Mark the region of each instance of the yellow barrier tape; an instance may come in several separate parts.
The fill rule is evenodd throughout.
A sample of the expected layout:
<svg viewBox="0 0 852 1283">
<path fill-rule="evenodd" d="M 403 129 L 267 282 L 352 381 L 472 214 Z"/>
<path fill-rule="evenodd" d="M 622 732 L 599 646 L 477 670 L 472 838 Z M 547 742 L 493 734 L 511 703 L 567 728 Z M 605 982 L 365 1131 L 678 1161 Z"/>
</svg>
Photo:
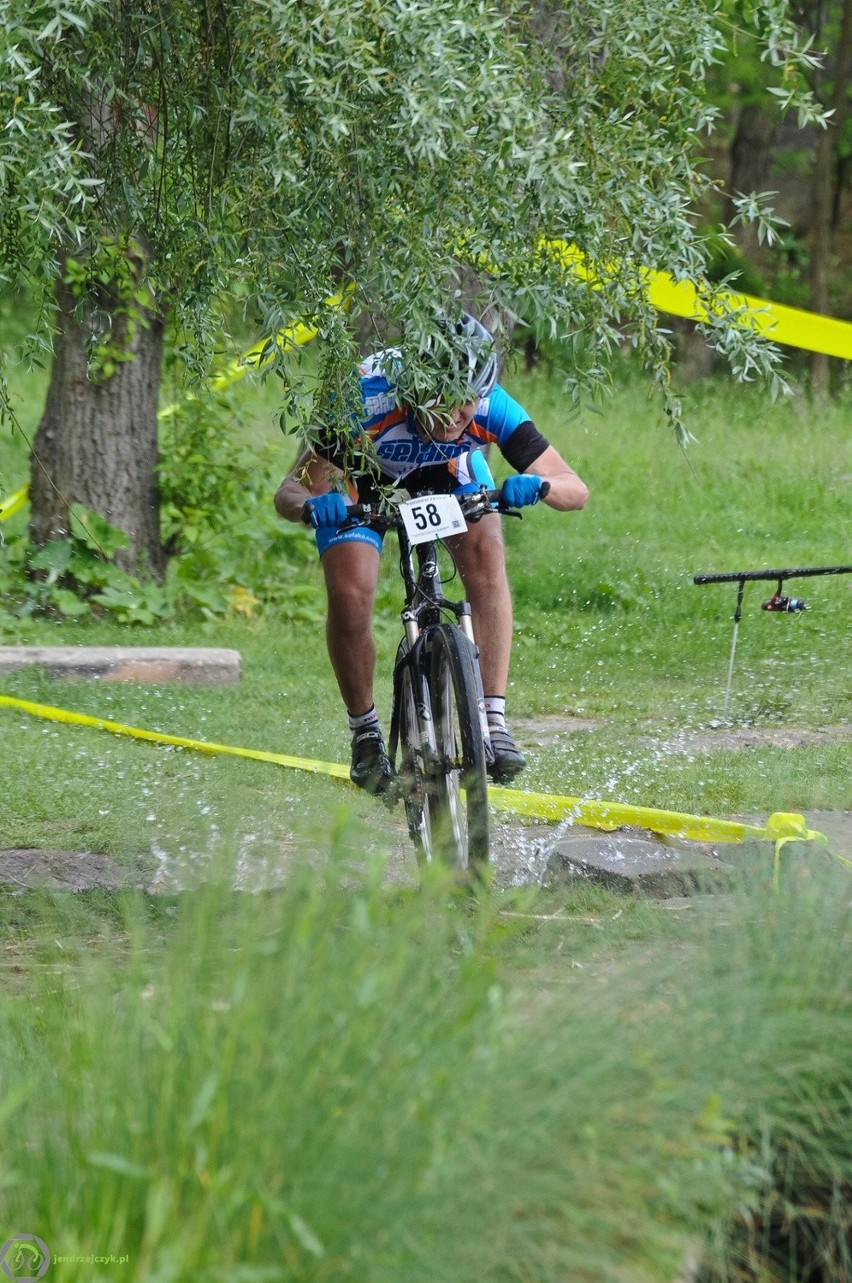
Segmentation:
<svg viewBox="0 0 852 1283">
<path fill-rule="evenodd" d="M 824 835 L 807 830 L 803 816 L 793 813 L 777 813 L 769 817 L 766 826 L 768 836 L 775 841 L 775 851 L 773 865 L 773 888 L 777 893 L 780 889 L 780 859 L 783 846 L 790 841 L 805 840 L 815 840 L 827 841 Z M 842 864 L 852 870 L 852 861 L 836 851 L 832 855 Z"/>
<path fill-rule="evenodd" d="M 490 787 L 489 799 L 494 809 L 517 815 L 557 821 L 571 820 L 583 826 L 612 831 L 624 826 L 637 827 L 657 833 L 695 841 L 741 843 L 749 838 L 774 842 L 773 887 L 776 892 L 780 889 L 780 859 L 783 846 L 792 841 L 828 841 L 821 832 L 808 829 L 804 817 L 795 813 L 772 813 L 763 827 L 737 822 L 618 803 L 589 800 Z M 834 852 L 835 858 L 852 869 L 852 861 Z"/>
<path fill-rule="evenodd" d="M 744 309 L 749 322 L 764 337 L 773 342 L 852 361 L 852 324 L 833 318 L 771 302 L 757 297 L 730 292 L 724 296 L 731 306 Z M 692 282 L 685 281 L 677 282 L 665 272 L 648 272 L 647 294 L 652 305 L 663 311 L 693 320 L 707 319 L 708 311 L 699 301 L 696 288 Z"/>
<path fill-rule="evenodd" d="M 779 813 L 771 815 L 763 828 L 743 823 L 612 802 L 595 801 L 495 787 L 489 788 L 489 799 L 494 809 L 516 815 L 556 821 L 571 819 L 582 825 L 609 831 L 625 826 L 641 827 L 650 831 L 699 841 L 742 842 L 749 838 L 772 840 L 775 844 L 774 877 L 777 883 L 781 846 L 790 841 L 825 841 L 825 835 L 807 828 L 803 815 Z M 347 766 L 165 734 L 0 694 L 0 706 L 17 709 L 31 715 L 67 724 L 85 726 L 137 739 L 213 754 L 238 756 L 350 781 Z M 852 863 L 839 857 L 844 864 Z"/>
<path fill-rule="evenodd" d="M 852 323 L 775 303 L 755 296 L 729 291 L 721 295 L 727 305 L 743 312 L 742 321 L 773 342 L 852 361 Z M 688 280 L 677 281 L 668 273 L 646 268 L 642 273 L 647 299 L 658 310 L 693 320 L 709 320 L 712 314 L 700 299 L 696 285 Z M 598 288 L 612 269 L 590 265 L 578 247 L 556 240 L 546 242 L 547 247 L 571 272 Z"/>
<path fill-rule="evenodd" d="M 269 762 L 293 769 L 329 775 L 349 781 L 349 770 L 345 766 L 255 750 L 225 745 L 155 732 L 47 705 L 0 695 L 0 706 L 18 709 L 31 715 L 67 724 L 85 726 L 136 739 L 199 751 L 213 755 L 231 755 Z"/>
<path fill-rule="evenodd" d="M 17 490 L 0 502 L 0 521 L 4 521 L 10 518 L 23 508 L 28 498 L 29 488 L 28 483 Z"/>
<path fill-rule="evenodd" d="M 547 819 L 555 822 L 572 820 L 582 825 L 610 831 L 626 826 L 635 826 L 666 835 L 687 838 L 691 840 L 741 843 L 750 837 L 767 839 L 770 835 L 767 828 L 742 823 L 620 803 L 521 791 L 493 786 L 489 790 L 489 797 L 496 810 L 524 817 Z M 801 836 L 798 827 L 794 836 Z M 796 818 L 804 825 L 803 817 Z"/>
</svg>

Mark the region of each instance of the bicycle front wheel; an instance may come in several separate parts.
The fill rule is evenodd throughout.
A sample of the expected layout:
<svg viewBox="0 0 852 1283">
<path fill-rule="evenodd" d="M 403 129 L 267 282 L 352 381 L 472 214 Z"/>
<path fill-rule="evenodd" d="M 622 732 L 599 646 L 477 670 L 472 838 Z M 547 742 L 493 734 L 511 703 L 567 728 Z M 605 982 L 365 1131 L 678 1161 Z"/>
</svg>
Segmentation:
<svg viewBox="0 0 852 1283">
<path fill-rule="evenodd" d="M 444 624 L 435 628 L 430 640 L 430 692 L 437 759 L 430 777 L 430 823 L 433 847 L 440 858 L 461 869 L 477 872 L 487 863 L 489 854 L 487 777 L 480 704 L 481 682 L 474 646 L 456 625 Z"/>
<path fill-rule="evenodd" d="M 429 863 L 435 856 L 432 833 L 431 797 L 432 791 L 429 786 L 429 774 L 436 756 L 430 720 L 424 720 L 421 714 L 425 700 L 426 691 L 425 682 L 418 668 L 408 664 L 400 665 L 398 660 L 399 677 L 397 686 L 399 761 L 398 772 L 410 835 L 414 843 L 418 861 Z M 423 689 L 418 700 L 418 688 Z"/>
</svg>

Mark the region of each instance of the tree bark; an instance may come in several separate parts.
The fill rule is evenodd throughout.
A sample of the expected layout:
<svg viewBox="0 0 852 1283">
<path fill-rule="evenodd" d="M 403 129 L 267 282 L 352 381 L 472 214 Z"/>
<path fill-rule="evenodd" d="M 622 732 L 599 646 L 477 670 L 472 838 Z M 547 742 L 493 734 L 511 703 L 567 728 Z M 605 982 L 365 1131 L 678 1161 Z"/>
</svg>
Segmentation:
<svg viewBox="0 0 852 1283">
<path fill-rule="evenodd" d="M 838 160 L 837 150 L 848 109 L 849 80 L 852 63 L 852 0 L 843 0 L 841 28 L 833 75 L 834 82 L 830 105 L 833 110 L 826 129 L 820 131 L 815 159 L 813 183 L 813 228 L 810 278 L 812 311 L 829 315 L 829 291 L 832 271 L 833 233 L 833 216 L 837 207 L 836 196 Z M 811 359 L 811 388 L 818 396 L 829 392 L 829 357 L 816 352 Z"/>
<path fill-rule="evenodd" d="M 726 221 L 730 221 L 736 212 L 733 202 L 734 194 L 766 191 L 769 180 L 769 172 L 773 146 L 778 129 L 777 118 L 765 112 L 758 104 L 748 103 L 741 109 L 730 153 L 729 190 L 731 194 L 726 211 Z M 753 256 L 759 248 L 755 224 L 736 224 L 733 233 L 735 242 L 744 256 Z"/>
<path fill-rule="evenodd" d="M 166 562 L 160 540 L 157 474 L 157 410 L 163 342 L 163 322 L 147 313 L 129 333 L 121 333 L 123 322 L 113 314 L 111 343 L 123 344 L 127 359 L 119 361 L 112 376 L 93 382 L 88 373 L 88 345 L 97 334 L 98 314 L 89 302 L 82 305 L 82 318 L 75 315 L 75 299 L 62 281 L 57 290 L 57 329 L 51 378 L 44 412 L 34 440 L 31 461 L 31 538 L 38 545 L 69 535 L 70 505 L 78 502 L 96 510 L 104 519 L 127 534 L 130 546 L 116 554 L 118 565 L 134 574 L 147 570 L 160 578 Z"/>
</svg>

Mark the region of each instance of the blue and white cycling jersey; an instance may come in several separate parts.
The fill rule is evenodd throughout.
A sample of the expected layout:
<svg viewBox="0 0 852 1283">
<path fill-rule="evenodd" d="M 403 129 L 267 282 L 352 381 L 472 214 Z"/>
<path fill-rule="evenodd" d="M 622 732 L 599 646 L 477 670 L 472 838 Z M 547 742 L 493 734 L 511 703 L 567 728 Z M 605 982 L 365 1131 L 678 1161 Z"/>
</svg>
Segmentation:
<svg viewBox="0 0 852 1283">
<path fill-rule="evenodd" d="M 534 427 L 526 410 L 498 384 L 488 396 L 479 400 L 471 423 L 455 442 L 425 441 L 417 429 L 412 409 L 406 405 L 398 405 L 391 375 L 399 353 L 391 349 L 366 358 L 360 367 L 363 410 L 361 418 L 353 424 L 352 444 L 365 446 L 371 443 L 380 474 L 379 483 L 399 485 L 423 469 L 443 468 L 449 475 L 450 489 L 472 484 L 493 484 L 482 450 L 493 443 L 517 471 L 522 471 L 547 448 L 548 443 Z M 339 446 L 320 442 L 319 453 L 336 463 L 342 463 Z M 365 488 L 359 484 L 357 488 L 363 499 Z M 435 485 L 433 472 L 428 484 Z"/>
</svg>

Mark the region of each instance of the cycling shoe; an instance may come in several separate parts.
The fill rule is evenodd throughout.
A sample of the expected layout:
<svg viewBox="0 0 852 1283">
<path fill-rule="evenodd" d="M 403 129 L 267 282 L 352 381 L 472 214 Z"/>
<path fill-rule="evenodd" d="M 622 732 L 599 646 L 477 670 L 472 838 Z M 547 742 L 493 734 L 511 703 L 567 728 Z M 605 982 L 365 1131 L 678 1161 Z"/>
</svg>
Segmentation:
<svg viewBox="0 0 852 1283">
<path fill-rule="evenodd" d="M 525 768 L 526 761 L 517 746 L 510 732 L 504 727 L 489 727 L 489 741 L 486 741 L 486 765 L 487 773 L 494 782 L 500 784 L 509 782 Z"/>
<path fill-rule="evenodd" d="M 356 732 L 352 739 L 352 752 L 350 772 L 350 779 L 357 786 L 372 794 L 384 793 L 389 787 L 393 778 L 393 770 L 387 754 L 383 737 L 380 731 L 373 727 Z"/>
</svg>

